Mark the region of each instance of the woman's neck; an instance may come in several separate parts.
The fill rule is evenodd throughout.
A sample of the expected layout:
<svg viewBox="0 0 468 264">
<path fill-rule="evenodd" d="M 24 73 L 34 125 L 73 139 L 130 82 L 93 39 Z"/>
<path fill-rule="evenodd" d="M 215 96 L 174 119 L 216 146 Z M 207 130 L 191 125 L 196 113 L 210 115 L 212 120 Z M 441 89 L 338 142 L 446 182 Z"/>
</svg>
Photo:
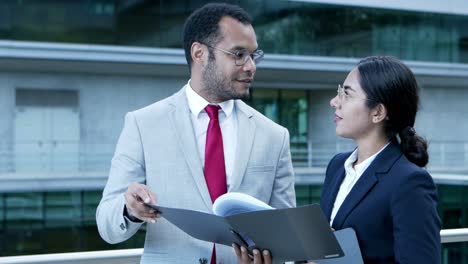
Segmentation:
<svg viewBox="0 0 468 264">
<path fill-rule="evenodd" d="M 354 165 L 357 165 L 381 150 L 389 141 L 385 136 L 373 136 L 375 137 L 370 137 L 363 139 L 356 140 L 357 145 L 358 149 L 358 157 Z"/>
</svg>

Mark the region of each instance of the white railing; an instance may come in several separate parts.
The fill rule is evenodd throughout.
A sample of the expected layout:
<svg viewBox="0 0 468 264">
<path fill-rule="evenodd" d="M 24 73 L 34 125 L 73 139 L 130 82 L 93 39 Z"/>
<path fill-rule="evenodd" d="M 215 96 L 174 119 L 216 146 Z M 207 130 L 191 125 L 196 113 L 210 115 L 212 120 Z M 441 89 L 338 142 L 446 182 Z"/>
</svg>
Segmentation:
<svg viewBox="0 0 468 264">
<path fill-rule="evenodd" d="M 105 264 L 135 264 L 139 263 L 143 251 L 142 247 L 138 249 L 108 250 L 104 251 L 94 251 L 70 253 L 46 254 L 21 256 L 7 257 L 0 257 L 0 264 L 60 264 L 98 264 L 96 263 Z"/>
<path fill-rule="evenodd" d="M 296 167 L 322 167 L 327 165 L 329 161 L 336 153 L 353 150 L 355 145 L 351 140 L 340 140 L 336 142 L 299 142 L 291 141 L 291 152 L 294 163 Z M 429 141 L 429 154 L 430 160 L 428 165 L 429 167 L 443 170 L 445 169 L 454 170 L 468 170 L 468 141 Z"/>
<path fill-rule="evenodd" d="M 46 144 L 42 143 L 43 151 L 38 145 L 35 153 L 24 146 L 32 144 L 27 142 L 21 143 L 16 142 L 17 147 L 16 151 L 13 143 L 4 142 L 0 142 L 0 173 L 11 172 L 18 172 L 17 167 L 21 167 L 21 171 L 28 171 L 28 166 L 31 172 L 44 171 L 59 171 L 68 170 L 87 171 L 108 170 L 115 146 L 115 143 L 98 143 L 68 142 L 59 144 L 71 145 L 76 145 L 72 149 L 76 149 L 80 153 L 54 153 L 54 151 L 46 148 Z M 355 146 L 352 140 L 339 140 L 335 142 L 311 142 L 291 140 L 291 152 L 293 161 L 295 167 L 325 167 L 333 156 L 337 153 L 347 151 L 351 151 Z M 468 170 L 468 141 L 429 141 L 429 150 L 430 160 L 428 167 L 432 169 L 453 171 L 460 170 Z M 40 151 L 40 158 L 36 157 Z M 20 152 L 22 148 L 26 152 Z M 56 142 L 54 146 L 60 145 Z"/>
<path fill-rule="evenodd" d="M 463 242 L 467 242 L 468 240 L 468 228 L 461 228 L 459 229 L 447 229 L 441 230 L 440 235 L 441 233 L 441 242 L 444 243 Z"/>
<path fill-rule="evenodd" d="M 110 250 L 104 251 L 94 251 L 70 253 L 49 254 L 35 255 L 22 256 L 4 257 L 0 257 L 0 264 L 44 264 L 48 263 L 53 264 L 63 264 L 67 263 L 78 264 L 93 264 L 97 263 L 104 264 L 135 264 L 139 263 L 143 251 L 142 247 L 138 249 Z M 445 243 L 464 242 L 468 241 L 468 228 L 464 228 L 460 229 L 449 229 L 441 230 L 441 242 Z"/>
<path fill-rule="evenodd" d="M 115 143 L 89 143 L 70 141 L 43 141 L 24 141 L 20 142 L 0 142 L 0 173 L 19 172 L 64 172 L 77 171 L 84 172 L 89 171 L 108 170 L 115 147 Z"/>
</svg>

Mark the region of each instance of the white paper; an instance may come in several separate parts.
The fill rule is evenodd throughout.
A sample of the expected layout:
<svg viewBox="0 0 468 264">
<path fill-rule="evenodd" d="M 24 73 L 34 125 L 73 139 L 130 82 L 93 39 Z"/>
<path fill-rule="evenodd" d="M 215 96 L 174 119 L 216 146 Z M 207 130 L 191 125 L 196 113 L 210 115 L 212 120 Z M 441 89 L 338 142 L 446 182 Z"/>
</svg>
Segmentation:
<svg viewBox="0 0 468 264">
<path fill-rule="evenodd" d="M 217 198 L 213 205 L 213 214 L 220 216 L 228 216 L 248 212 L 262 210 L 268 210 L 275 209 L 262 201 L 255 198 L 249 195 L 243 193 L 233 192 L 228 193 L 224 194 Z"/>
</svg>

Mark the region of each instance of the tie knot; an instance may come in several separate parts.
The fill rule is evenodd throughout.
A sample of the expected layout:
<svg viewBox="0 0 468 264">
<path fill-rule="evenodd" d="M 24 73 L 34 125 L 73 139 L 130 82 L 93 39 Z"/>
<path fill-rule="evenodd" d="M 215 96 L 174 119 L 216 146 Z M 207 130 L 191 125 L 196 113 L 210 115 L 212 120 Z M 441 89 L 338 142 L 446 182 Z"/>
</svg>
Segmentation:
<svg viewBox="0 0 468 264">
<path fill-rule="evenodd" d="M 205 109 L 205 110 L 210 118 L 211 120 L 216 119 L 218 119 L 218 110 L 222 108 L 218 105 L 207 105 Z"/>
</svg>

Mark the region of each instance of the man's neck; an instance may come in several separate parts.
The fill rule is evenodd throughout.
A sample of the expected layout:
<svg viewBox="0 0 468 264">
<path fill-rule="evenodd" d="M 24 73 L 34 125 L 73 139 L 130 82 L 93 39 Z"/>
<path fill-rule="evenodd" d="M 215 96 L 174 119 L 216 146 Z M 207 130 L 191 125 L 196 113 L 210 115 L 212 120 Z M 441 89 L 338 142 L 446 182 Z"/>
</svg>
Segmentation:
<svg viewBox="0 0 468 264">
<path fill-rule="evenodd" d="M 203 84 L 195 79 L 191 79 L 190 84 L 190 85 L 195 93 L 196 93 L 203 98 L 208 102 L 211 104 L 218 104 L 222 102 L 224 101 L 222 100 L 221 100 L 213 95 L 214 94 L 207 93 L 205 89 L 202 87 L 204 87 Z"/>
</svg>

